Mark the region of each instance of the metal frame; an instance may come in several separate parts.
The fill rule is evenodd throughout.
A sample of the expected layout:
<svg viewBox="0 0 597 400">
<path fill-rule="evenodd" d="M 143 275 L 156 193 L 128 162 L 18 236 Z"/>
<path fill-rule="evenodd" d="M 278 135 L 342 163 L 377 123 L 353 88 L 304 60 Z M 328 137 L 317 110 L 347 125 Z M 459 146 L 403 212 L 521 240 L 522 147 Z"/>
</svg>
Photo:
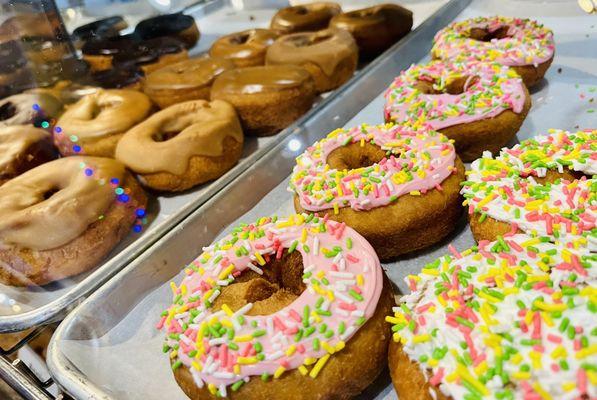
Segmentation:
<svg viewBox="0 0 597 400">
<path fill-rule="evenodd" d="M 427 55 L 435 32 L 449 23 L 469 4 L 471 0 L 451 0 L 406 37 L 372 63 L 341 89 L 306 116 L 288 128 L 288 133 L 259 161 L 204 204 L 144 253 L 127 266 L 68 315 L 53 336 L 48 349 L 48 365 L 57 383 L 76 399 L 110 399 L 109 395 L 79 371 L 60 350 L 59 342 L 68 337 L 84 337 L 86 323 L 95 321 L 100 325 L 102 320 L 98 313 L 91 311 L 100 299 L 113 298 L 112 294 L 121 289 L 125 278 L 138 277 L 150 275 L 154 277 L 154 281 L 140 280 L 140 285 L 127 294 L 130 298 L 150 287 L 155 287 L 155 280 L 163 279 L 167 272 L 161 262 L 166 254 L 175 254 L 181 258 L 186 256 L 180 248 L 174 248 L 178 238 L 184 233 L 195 237 L 202 234 L 201 241 L 214 239 L 205 235 L 206 230 L 212 232 L 234 221 L 238 215 L 226 215 L 214 212 L 221 199 L 241 198 L 241 192 L 251 190 L 251 198 L 260 198 L 279 182 L 269 171 L 281 169 L 288 172 L 293 164 L 295 154 L 288 154 L 283 161 L 277 164 L 269 163 L 278 154 L 287 150 L 289 144 L 293 139 L 308 142 L 320 137 L 333 128 L 349 121 L 355 113 L 371 102 L 384 88 L 397 72 Z M 238 212 L 242 214 L 246 207 L 252 207 L 252 203 L 246 205 L 238 204 Z M 253 185 L 258 180 L 261 185 Z"/>
</svg>

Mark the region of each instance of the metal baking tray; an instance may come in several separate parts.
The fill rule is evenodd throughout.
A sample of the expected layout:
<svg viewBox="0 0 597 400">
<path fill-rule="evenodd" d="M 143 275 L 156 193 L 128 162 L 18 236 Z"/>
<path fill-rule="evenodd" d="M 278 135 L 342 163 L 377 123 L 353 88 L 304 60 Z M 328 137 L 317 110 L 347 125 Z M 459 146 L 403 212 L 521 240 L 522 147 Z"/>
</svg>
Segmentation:
<svg viewBox="0 0 597 400">
<path fill-rule="evenodd" d="M 457 17 L 463 19 L 474 16 L 494 14 L 499 3 L 501 15 L 533 16 L 554 29 L 557 43 L 556 58 L 543 83 L 532 92 L 533 107 L 518 135 L 521 140 L 555 127 L 570 129 L 595 126 L 594 103 L 590 99 L 596 95 L 597 72 L 595 68 L 597 52 L 590 52 L 588 48 L 597 33 L 593 18 L 580 14 L 563 16 L 561 11 L 548 5 L 542 7 L 538 16 L 536 2 L 475 1 L 468 8 L 466 0 L 453 0 L 423 24 L 409 37 L 383 58 L 366 69 L 361 80 L 352 82 L 308 119 L 297 125 L 294 132 L 229 185 L 197 210 L 85 301 L 63 321 L 50 342 L 48 360 L 51 373 L 61 387 L 77 399 L 126 399 L 167 398 L 175 400 L 186 398 L 174 381 L 166 359 L 160 351 L 163 334 L 154 327 L 160 312 L 169 305 L 168 281 L 179 279 L 182 267 L 195 258 L 202 248 L 227 231 L 237 220 L 250 221 L 261 215 L 292 213 L 291 197 L 285 187 L 296 156 L 314 141 L 338 126 L 382 122 L 382 99 L 380 94 L 396 73 L 414 61 L 426 60 L 433 32 Z M 446 253 L 448 243 L 452 242 L 459 249 L 465 249 L 474 243 L 464 217 L 450 238 L 434 247 L 391 264 L 384 264 L 385 271 L 401 293 L 407 290 L 402 278 L 411 273 L 418 273 L 424 263 Z M 359 397 L 365 399 L 396 399 L 388 375 L 384 374 Z M 347 111 L 360 103 L 361 111 L 355 115 Z"/>
<path fill-rule="evenodd" d="M 10 332 L 19 331 L 60 318 L 64 314 L 67 307 L 80 298 L 89 294 L 124 266 L 140 254 L 193 211 L 252 165 L 279 142 L 294 132 L 296 128 L 308 120 L 319 110 L 323 109 L 336 92 L 330 92 L 320 96 L 312 110 L 292 125 L 276 135 L 262 138 L 246 137 L 243 155 L 237 165 L 217 180 L 194 188 L 179 194 L 160 194 L 150 193 L 147 214 L 147 223 L 140 234 L 131 232 L 106 258 L 98 267 L 86 273 L 41 287 L 17 288 L 0 284 L 0 332 Z M 206 51 L 215 39 L 223 34 L 254 27 L 266 27 L 277 9 L 241 10 L 235 9 L 224 0 L 214 0 L 188 9 L 187 13 L 195 17 L 202 30 L 202 39 L 191 53 L 195 54 Z M 410 5 L 415 14 L 415 26 L 433 11 L 445 3 L 445 0 L 432 0 Z M 359 103 L 347 104 L 346 112 L 353 114 L 361 108 Z M 359 70 L 352 79 L 359 80 L 361 75 Z M 360 5 L 356 2 L 352 7 Z"/>
</svg>

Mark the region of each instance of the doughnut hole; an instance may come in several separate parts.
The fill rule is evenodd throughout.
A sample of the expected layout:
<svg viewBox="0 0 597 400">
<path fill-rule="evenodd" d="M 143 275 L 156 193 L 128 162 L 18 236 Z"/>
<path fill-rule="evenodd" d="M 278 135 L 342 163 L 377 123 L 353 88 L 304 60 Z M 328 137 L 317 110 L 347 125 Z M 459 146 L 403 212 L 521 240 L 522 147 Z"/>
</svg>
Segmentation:
<svg viewBox="0 0 597 400">
<path fill-rule="evenodd" d="M 474 40 L 486 42 L 489 42 L 493 40 L 498 40 L 510 37 L 513 35 L 508 34 L 509 26 L 505 25 L 498 28 L 492 31 L 486 28 L 472 28 L 470 31 L 469 37 Z"/>
<path fill-rule="evenodd" d="M 11 102 L 7 102 L 1 106 L 0 107 L 0 121 L 8 120 L 9 119 L 15 116 L 17 111 L 16 106 Z"/>
<path fill-rule="evenodd" d="M 439 82 L 432 82 L 423 80 L 419 80 L 415 87 L 423 93 L 432 95 L 437 94 L 444 94 L 456 95 L 464 93 L 467 89 L 475 84 L 479 80 L 479 76 L 462 76 L 449 80 L 444 86 L 443 90 L 438 90 L 433 86 Z"/>
<path fill-rule="evenodd" d="M 341 170 L 348 169 L 352 169 L 365 168 L 379 162 L 386 157 L 386 152 L 379 147 L 367 141 L 362 147 L 359 143 L 353 143 L 336 149 L 330 153 L 326 161 L 330 168 Z"/>
<path fill-rule="evenodd" d="M 482 240 L 495 241 L 498 236 L 502 236 L 512 231 L 510 223 L 500 221 L 488 216 L 483 222 L 480 222 L 481 214 L 479 213 L 475 213 L 469 216 L 470 224 L 470 228 L 474 238 L 478 242 Z M 542 185 L 555 182 L 560 179 L 571 181 L 581 178 L 584 174 L 574 171 L 565 170 L 561 173 L 552 170 L 548 170 L 545 177 L 532 177 L 536 182 Z M 520 229 L 517 233 L 524 233 Z"/>
<path fill-rule="evenodd" d="M 296 7 L 294 10 L 296 15 L 304 15 L 308 14 L 309 11 L 308 10 L 306 7 Z"/>
<path fill-rule="evenodd" d="M 231 37 L 230 42 L 231 44 L 240 45 L 247 43 L 251 36 L 251 34 L 249 33 L 243 33 L 245 34 L 241 34 Z"/>
<path fill-rule="evenodd" d="M 306 288 L 302 281 L 303 267 L 302 255 L 297 251 L 289 254 L 286 250 L 279 260 L 273 256 L 262 268 L 264 274 L 260 275 L 251 270 L 247 270 L 236 279 L 234 283 L 223 289 L 221 294 L 216 300 L 214 304 L 215 309 L 220 309 L 223 304 L 227 304 L 232 310 L 236 310 L 249 303 L 253 303 L 253 307 L 247 315 L 270 315 L 287 306 L 297 299 Z"/>
<path fill-rule="evenodd" d="M 45 201 L 49 199 L 54 195 L 63 189 L 61 188 L 56 187 L 52 187 L 46 190 L 45 190 L 41 197 L 43 200 L 41 201 Z"/>
</svg>

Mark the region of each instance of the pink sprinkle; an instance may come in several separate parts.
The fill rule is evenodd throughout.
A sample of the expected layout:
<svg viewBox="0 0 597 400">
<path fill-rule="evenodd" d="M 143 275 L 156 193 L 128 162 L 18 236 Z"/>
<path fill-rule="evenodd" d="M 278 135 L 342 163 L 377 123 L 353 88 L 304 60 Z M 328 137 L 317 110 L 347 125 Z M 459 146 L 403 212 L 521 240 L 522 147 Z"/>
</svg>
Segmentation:
<svg viewBox="0 0 597 400">
<path fill-rule="evenodd" d="M 306 350 L 303 344 L 300 344 L 296 346 L 296 350 L 300 353 L 301 353 L 301 354 L 305 352 Z"/>
<path fill-rule="evenodd" d="M 554 372 L 558 372 L 560 369 L 560 368 L 557 364 L 553 363 L 552 365 L 551 363 L 551 368 Z"/>
<path fill-rule="evenodd" d="M 442 367 L 440 367 L 436 373 L 430 378 L 429 383 L 434 386 L 438 386 L 441 382 L 442 379 L 444 375 L 444 368 Z"/>
<path fill-rule="evenodd" d="M 220 346 L 219 359 L 222 367 L 225 368 L 226 368 L 228 359 L 228 348 L 226 344 L 222 344 L 224 345 Z"/>
<path fill-rule="evenodd" d="M 290 309 L 289 314 L 289 316 L 297 322 L 300 323 L 302 322 L 302 318 L 301 317 L 294 309 Z"/>
<path fill-rule="evenodd" d="M 587 376 L 586 372 L 583 368 L 579 368 L 577 372 L 577 384 L 579 391 L 581 395 L 587 393 Z"/>
<path fill-rule="evenodd" d="M 273 319 L 274 327 L 278 330 L 283 331 L 287 329 L 286 325 L 280 320 L 278 316 L 274 316 Z"/>
<path fill-rule="evenodd" d="M 287 359 L 282 359 L 284 360 L 279 361 L 279 364 L 286 369 L 290 369 L 290 366 Z"/>
<path fill-rule="evenodd" d="M 451 243 L 450 245 L 449 243 L 448 247 L 449 251 L 458 259 L 462 258 L 462 256 Z"/>
<path fill-rule="evenodd" d="M 159 331 L 160 330 L 162 329 L 167 318 L 166 316 L 163 316 L 157 324 L 156 327 Z"/>
<path fill-rule="evenodd" d="M 339 308 L 345 310 L 349 311 L 353 311 L 357 309 L 356 305 L 343 302 L 339 301 L 338 304 Z"/>
<path fill-rule="evenodd" d="M 556 335 L 550 333 L 550 334 L 547 335 L 547 340 L 548 340 L 553 343 L 560 343 L 562 342 L 562 338 Z"/>
<path fill-rule="evenodd" d="M 298 331 L 298 327 L 296 326 L 294 326 L 290 328 L 287 328 L 284 332 L 285 335 L 293 335 L 297 333 Z"/>
<path fill-rule="evenodd" d="M 347 260 L 354 263 L 358 263 L 360 260 L 360 259 L 356 257 L 351 254 L 347 254 L 346 257 Z"/>
</svg>

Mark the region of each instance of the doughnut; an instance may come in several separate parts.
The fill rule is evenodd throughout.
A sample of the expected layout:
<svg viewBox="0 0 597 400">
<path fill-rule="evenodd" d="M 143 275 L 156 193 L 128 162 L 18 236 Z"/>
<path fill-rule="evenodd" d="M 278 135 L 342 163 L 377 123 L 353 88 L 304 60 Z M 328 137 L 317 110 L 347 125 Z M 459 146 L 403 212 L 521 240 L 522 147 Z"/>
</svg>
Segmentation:
<svg viewBox="0 0 597 400">
<path fill-rule="evenodd" d="M 121 163 L 111 159 L 91 157 L 68 157 L 49 162 L 32 169 L 0 186 L 0 282 L 11 286 L 42 285 L 79 274 L 96 266 L 122 238 L 128 234 L 135 221 L 137 211 L 145 208 L 146 198 L 143 191 Z"/>
<path fill-rule="evenodd" d="M 372 58 L 380 54 L 411 31 L 413 23 L 413 13 L 409 10 L 397 4 L 381 4 L 375 6 L 347 12 L 337 15 L 330 20 L 330 28 L 342 29 L 351 33 L 355 40 L 359 49 L 359 54 L 361 58 L 366 59 Z"/>
<path fill-rule="evenodd" d="M 144 40 L 162 37 L 169 37 L 177 39 L 183 42 L 187 49 L 194 47 L 200 37 L 200 33 L 193 17 L 179 13 L 161 15 L 143 20 L 136 25 L 134 33 Z"/>
<path fill-rule="evenodd" d="M 474 60 L 494 61 L 513 68 L 522 78 L 527 87 L 532 87 L 542 79 L 553 60 L 555 47 L 552 31 L 535 21 L 528 19 L 495 16 L 493 17 L 480 17 L 453 23 L 436 34 L 431 52 L 433 58 L 467 61 Z"/>
<path fill-rule="evenodd" d="M 312 107 L 316 94 L 315 84 L 310 74 L 303 68 L 291 65 L 280 65 L 278 66 L 262 66 L 242 68 L 226 71 L 216 78 L 211 90 L 210 96 L 212 100 L 224 100 L 232 104 L 238 112 L 245 134 L 257 136 L 268 136 L 273 135 L 285 128 L 305 113 Z"/>
<path fill-rule="evenodd" d="M 0 185 L 6 181 L 26 171 L 46 162 L 56 158 L 56 153 L 52 145 L 51 135 L 47 131 L 28 125 L 14 125 L 10 126 L 0 127 Z"/>
<path fill-rule="evenodd" d="M 393 315 L 385 319 L 393 325 L 394 336 L 389 349 L 389 368 L 396 391 L 401 400 L 492 399 L 593 399 L 597 397 L 595 354 L 597 350 L 595 308 L 595 288 L 597 284 L 597 265 L 595 256 L 584 249 L 568 248 L 518 233 L 493 242 L 482 241 L 475 248 L 459 253 L 453 248 L 453 256 L 446 256 L 424 266 L 421 273 L 406 278 L 412 292 L 403 297 Z"/>
<path fill-rule="evenodd" d="M 122 52 L 135 51 L 138 47 L 138 39 L 132 35 L 124 35 L 120 36 L 106 38 L 102 37 L 89 40 L 84 44 L 81 50 L 83 58 L 86 61 L 90 64 L 92 72 L 102 71 L 111 69 L 113 57 Z"/>
<path fill-rule="evenodd" d="M 209 247 L 185 269 L 185 276 L 179 286 L 172 282 L 173 304 L 162 315 L 157 327 L 167 333 L 163 352 L 170 352 L 170 363 L 177 383 L 192 400 L 223 396 L 234 400 L 263 399 L 348 399 L 362 392 L 384 369 L 390 335 L 383 313 L 387 310 L 391 312 L 394 302 L 390 285 L 371 246 L 351 228 L 343 224 L 306 214 L 283 219 L 264 217 L 251 224 L 242 224 L 225 237 Z"/>
<path fill-rule="evenodd" d="M 472 62 L 448 62 L 434 61 L 428 64 L 412 66 L 400 74 L 386 91 L 384 112 L 385 120 L 403 124 L 426 125 L 454 140 L 457 152 L 463 161 L 469 162 L 481 156 L 485 149 L 495 154 L 515 136 L 527 115 L 531 105 L 531 98 L 524 84 L 514 70 L 496 63 Z"/>
<path fill-rule="evenodd" d="M 236 112 L 230 104 L 223 101 L 214 101 L 196 100 L 173 105 L 154 114 L 146 120 L 129 130 L 120 140 L 116 149 L 116 158 L 138 175 L 142 184 L 153 189 L 163 191 L 182 191 L 202 183 L 218 178 L 231 168 L 241 158 L 243 146 L 243 133 Z"/>
<path fill-rule="evenodd" d="M 445 136 L 427 129 L 416 130 L 400 126 L 385 125 L 369 126 L 363 125 L 349 129 L 337 129 L 310 147 L 298 158 L 290 179 L 289 190 L 294 193 L 294 205 L 297 212 L 317 212 L 350 226 L 366 238 L 371 244 L 381 260 L 391 260 L 400 255 L 424 248 L 439 242 L 453 230 L 461 214 L 459 184 L 464 178 L 464 168 L 451 143 Z"/>
<path fill-rule="evenodd" d="M 91 82 L 92 82 L 101 87 L 107 89 L 118 89 L 141 90 L 143 86 L 142 83 L 144 77 L 144 73 L 139 67 L 132 65 L 129 66 L 121 67 L 117 69 L 115 68 L 94 72 L 91 75 Z"/>
<path fill-rule="evenodd" d="M 138 66 L 146 75 L 168 65 L 189 59 L 188 54 L 182 41 L 168 37 L 147 40 L 138 44 L 132 48 L 125 51 L 121 51 L 115 54 L 112 59 L 112 65 L 114 69 L 127 68 L 131 66 Z"/>
<path fill-rule="evenodd" d="M 265 55 L 268 48 L 279 36 L 278 32 L 270 29 L 250 29 L 244 31 L 238 32 L 228 35 L 222 36 L 213 43 L 209 51 L 210 57 L 220 57 L 228 59 L 232 61 L 236 67 L 242 67 L 259 66 L 265 64 Z"/>
<path fill-rule="evenodd" d="M 8 97 L 0 101 L 0 127 L 6 126 L 17 125 L 37 124 L 42 119 L 49 119 L 57 117 L 62 109 L 62 104 L 54 97 L 48 94 L 41 94 L 23 93 Z"/>
<path fill-rule="evenodd" d="M 332 2 L 315 2 L 302 5 L 287 7 L 279 10 L 273 17 L 270 24 L 271 29 L 277 30 L 283 34 L 311 31 L 316 31 L 327 28 L 331 18 L 342 12 L 340 5 Z"/>
<path fill-rule="evenodd" d="M 526 140 L 510 149 L 505 148 L 494 160 L 489 154 L 473 162 L 462 190 L 469 213 L 471 230 L 476 240 L 491 240 L 510 231 L 550 237 L 555 240 L 576 245 L 588 243 L 592 251 L 597 251 L 597 241 L 594 235 L 595 223 L 597 219 L 597 201 L 594 176 L 597 172 L 597 130 L 580 131 L 575 133 L 552 129 L 547 136 L 538 136 L 533 139 Z"/>
<path fill-rule="evenodd" d="M 273 43 L 267 51 L 266 60 L 266 65 L 282 65 L 291 64 L 298 65 L 304 68 L 313 76 L 317 91 L 321 93 L 332 90 L 340 86 L 353 76 L 358 62 L 358 51 L 355 41 L 347 31 L 332 29 L 326 29 L 315 32 L 303 32 L 282 36 Z"/>
<path fill-rule="evenodd" d="M 128 26 L 127 22 L 120 16 L 113 16 L 111 17 L 105 18 L 77 27 L 73 32 L 71 36 L 73 42 L 81 44 L 81 45 L 88 40 L 95 38 L 111 38 L 119 35 L 119 32 L 127 28 Z"/>
<path fill-rule="evenodd" d="M 114 157 L 114 152 L 117 144 L 125 132 L 143 120 L 150 114 L 152 107 L 150 99 L 144 94 L 138 91 L 113 89 L 109 90 L 100 89 L 82 98 L 76 103 L 69 107 L 57 121 L 57 127 L 54 131 L 54 143 L 62 155 L 67 156 L 79 154 L 108 157 Z"/>
<path fill-rule="evenodd" d="M 55 63 L 71 55 L 70 49 L 66 43 L 59 41 L 54 38 L 38 37 L 28 37 L 22 39 L 21 43 L 28 59 L 33 65 L 48 63 Z"/>
<path fill-rule="evenodd" d="M 231 60 L 216 57 L 212 58 L 206 57 L 199 57 L 172 64 L 159 69 L 148 75 L 144 82 L 143 87 L 144 92 L 162 109 L 177 103 L 193 100 L 209 100 L 211 87 L 216 77 L 225 71 L 234 69 L 234 64 Z"/>
</svg>

